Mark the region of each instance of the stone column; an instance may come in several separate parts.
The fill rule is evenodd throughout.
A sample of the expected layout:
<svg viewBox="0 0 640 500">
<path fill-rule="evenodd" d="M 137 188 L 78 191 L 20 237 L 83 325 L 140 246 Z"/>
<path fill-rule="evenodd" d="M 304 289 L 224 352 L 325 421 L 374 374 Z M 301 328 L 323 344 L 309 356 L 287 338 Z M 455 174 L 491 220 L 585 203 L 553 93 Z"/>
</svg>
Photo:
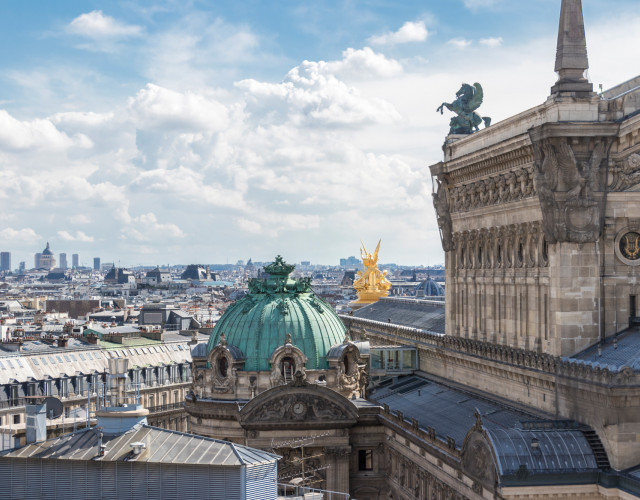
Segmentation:
<svg viewBox="0 0 640 500">
<path fill-rule="evenodd" d="M 326 488 L 331 491 L 346 493 L 350 492 L 349 478 L 350 474 L 350 447 L 325 447 L 326 464 L 328 468 L 326 471 Z"/>
</svg>

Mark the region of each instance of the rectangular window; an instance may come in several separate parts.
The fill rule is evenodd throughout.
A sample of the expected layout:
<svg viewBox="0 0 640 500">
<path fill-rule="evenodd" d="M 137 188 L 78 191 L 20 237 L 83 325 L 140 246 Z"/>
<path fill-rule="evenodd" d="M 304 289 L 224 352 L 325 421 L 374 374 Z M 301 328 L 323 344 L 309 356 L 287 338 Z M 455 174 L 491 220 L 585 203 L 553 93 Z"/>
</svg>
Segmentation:
<svg viewBox="0 0 640 500">
<path fill-rule="evenodd" d="M 630 305 L 629 307 L 630 313 L 628 314 L 632 317 L 637 317 L 636 310 L 636 295 L 630 295 L 629 297 L 629 301 Z"/>
<path fill-rule="evenodd" d="M 41 358 L 40 359 L 42 363 L 42 364 L 46 366 L 48 364 L 46 358 L 43 357 Z"/>
<path fill-rule="evenodd" d="M 373 450 L 369 449 L 359 450 L 358 454 L 359 464 L 359 470 L 364 471 L 368 471 L 373 469 L 372 456 L 373 458 Z"/>
<path fill-rule="evenodd" d="M 69 363 L 71 362 L 71 360 L 69 356 L 68 355 L 64 355 L 64 359 Z"/>
<path fill-rule="evenodd" d="M 20 424 L 21 418 L 20 414 L 16 414 L 18 415 L 13 415 L 13 423 L 16 424 Z"/>
<path fill-rule="evenodd" d="M 33 358 L 32 360 L 34 364 L 34 365 L 39 366 L 39 362 L 38 362 L 37 358 Z"/>
<path fill-rule="evenodd" d="M 51 364 L 55 364 L 56 363 L 55 359 L 51 356 L 48 357 L 48 358 Z"/>
<path fill-rule="evenodd" d="M 56 358 L 59 363 L 63 363 L 63 361 L 61 357 L 62 356 L 56 356 Z"/>
<path fill-rule="evenodd" d="M 79 356 L 82 361 L 85 361 L 85 358 L 83 354 L 81 353 L 79 353 Z"/>
<path fill-rule="evenodd" d="M 14 367 L 11 361 L 7 359 L 6 362 L 9 367 L 13 369 Z"/>
<path fill-rule="evenodd" d="M 73 361 L 76 362 L 77 362 L 77 359 L 74 354 L 71 354 L 70 356 Z"/>
</svg>

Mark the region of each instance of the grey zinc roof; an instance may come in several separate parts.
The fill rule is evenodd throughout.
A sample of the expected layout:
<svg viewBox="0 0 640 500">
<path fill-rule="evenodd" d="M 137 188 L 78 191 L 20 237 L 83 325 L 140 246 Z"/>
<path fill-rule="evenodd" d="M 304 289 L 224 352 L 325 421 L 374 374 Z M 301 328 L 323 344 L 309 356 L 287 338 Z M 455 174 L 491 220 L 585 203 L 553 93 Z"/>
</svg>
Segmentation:
<svg viewBox="0 0 640 500">
<path fill-rule="evenodd" d="M 136 366 L 154 366 L 163 364 L 191 362 L 191 353 L 185 342 L 174 348 L 175 344 L 159 344 L 107 349 L 88 348 L 83 350 L 69 350 L 65 348 L 53 348 L 49 351 L 41 352 L 31 352 L 0 356 L 0 384 L 6 384 L 11 379 L 15 379 L 19 382 L 27 381 L 30 377 L 41 380 L 48 376 L 55 378 L 59 377 L 62 373 L 71 376 L 81 373 L 88 374 L 96 371 L 101 372 L 108 369 L 108 360 L 114 358 L 129 358 L 129 368 Z"/>
<path fill-rule="evenodd" d="M 618 334 L 615 338 L 615 343 L 613 338 L 608 338 L 604 343 L 600 345 L 600 353 L 598 353 L 598 344 L 594 345 L 572 357 L 562 359 L 566 361 L 582 362 L 588 364 L 597 364 L 602 367 L 608 367 L 610 371 L 617 371 L 624 366 L 628 366 L 635 371 L 640 371 L 640 329 L 636 326 L 628 329 Z"/>
<path fill-rule="evenodd" d="M 382 298 L 377 302 L 361 308 L 353 312 L 354 317 L 372 320 L 386 323 L 388 322 L 399 325 L 415 328 L 434 333 L 445 334 L 445 311 L 444 302 L 440 302 L 416 299 L 396 298 Z"/>
<path fill-rule="evenodd" d="M 153 427 L 145 424 L 130 432 L 111 437 L 106 435 L 101 440 L 106 447 L 105 455 L 99 460 L 106 461 L 124 461 L 133 459 L 130 443 L 143 442 L 147 448 L 134 460 L 138 462 L 226 466 L 254 465 L 273 462 L 279 458 L 277 455 L 224 441 Z M 5 457 L 68 460 L 92 460 L 96 458 L 100 438 L 96 429 L 87 429 L 82 431 L 66 435 L 40 443 L 36 443 L 0 454 Z"/>
<path fill-rule="evenodd" d="M 392 412 L 401 411 L 405 420 L 415 418 L 423 429 L 430 427 L 434 428 L 438 437 L 444 439 L 451 437 L 455 439 L 456 447 L 460 449 L 467 434 L 476 423 L 475 410 L 479 411 L 482 421 L 496 453 L 500 475 L 514 474 L 524 464 L 529 471 L 542 473 L 598 470 L 594 454 L 585 436 L 574 422 L 546 420 L 510 407 L 504 406 L 489 400 L 460 391 L 420 376 L 412 375 L 398 379 L 395 383 L 376 389 L 369 398 L 381 404 L 388 404 Z M 537 450 L 532 450 L 531 444 L 534 437 L 538 440 L 539 446 Z"/>
</svg>

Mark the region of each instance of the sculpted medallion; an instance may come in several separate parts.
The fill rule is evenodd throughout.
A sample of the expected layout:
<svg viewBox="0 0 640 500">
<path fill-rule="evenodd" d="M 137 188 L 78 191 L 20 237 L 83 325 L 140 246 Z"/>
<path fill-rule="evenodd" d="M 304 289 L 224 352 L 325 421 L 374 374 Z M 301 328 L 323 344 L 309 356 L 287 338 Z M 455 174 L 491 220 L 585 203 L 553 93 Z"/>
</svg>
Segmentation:
<svg viewBox="0 0 640 500">
<path fill-rule="evenodd" d="M 615 247 L 616 253 L 621 259 L 624 262 L 630 265 L 636 265 L 640 264 L 640 231 L 634 230 L 623 230 L 616 239 Z"/>
</svg>

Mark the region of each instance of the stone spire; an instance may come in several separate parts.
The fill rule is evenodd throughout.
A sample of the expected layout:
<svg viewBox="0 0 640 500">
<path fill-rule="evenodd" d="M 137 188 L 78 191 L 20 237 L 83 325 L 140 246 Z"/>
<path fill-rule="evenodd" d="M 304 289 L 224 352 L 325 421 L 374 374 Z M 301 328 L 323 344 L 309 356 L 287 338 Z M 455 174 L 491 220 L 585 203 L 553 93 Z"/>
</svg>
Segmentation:
<svg viewBox="0 0 640 500">
<path fill-rule="evenodd" d="M 585 78 L 584 74 L 588 67 L 587 51 L 581 0 L 562 0 L 557 45 L 555 69 L 559 77 L 557 82 L 551 89 L 552 95 L 566 92 L 593 93 L 593 85 Z"/>
</svg>

